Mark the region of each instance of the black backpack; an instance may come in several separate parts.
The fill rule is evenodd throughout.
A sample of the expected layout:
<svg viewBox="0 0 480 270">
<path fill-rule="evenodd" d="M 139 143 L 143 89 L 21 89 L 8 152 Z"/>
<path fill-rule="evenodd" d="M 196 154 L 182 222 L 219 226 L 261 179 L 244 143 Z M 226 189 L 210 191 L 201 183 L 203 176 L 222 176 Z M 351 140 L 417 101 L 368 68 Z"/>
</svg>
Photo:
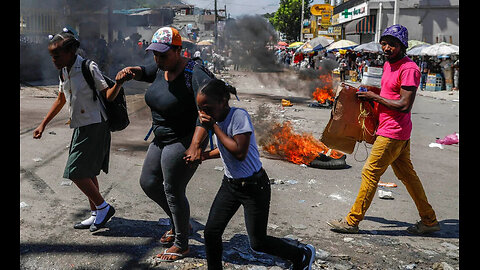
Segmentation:
<svg viewBox="0 0 480 270">
<path fill-rule="evenodd" d="M 107 114 L 108 120 L 108 125 L 111 132 L 123 130 L 131 123 L 128 117 L 127 104 L 127 100 L 125 97 L 125 91 L 122 86 L 114 100 L 108 101 L 103 95 L 99 95 L 95 88 L 95 83 L 93 80 L 93 76 L 91 72 L 89 67 L 92 60 L 84 59 L 82 62 L 82 70 L 83 76 L 94 93 L 93 98 L 94 102 L 99 97 L 104 109 Z M 111 79 L 103 74 L 102 75 L 109 88 L 115 85 L 115 80 Z"/>
<path fill-rule="evenodd" d="M 91 60 L 85 59 L 82 62 L 82 72 L 85 79 L 87 83 L 92 90 L 96 94 L 93 96 L 94 102 L 99 96 L 102 104 L 106 112 L 108 119 L 110 132 L 111 131 L 113 132 L 122 130 L 126 128 L 130 123 L 128 115 L 125 92 L 123 87 L 121 87 L 117 95 L 113 101 L 107 101 L 103 95 L 99 95 L 95 88 L 93 76 L 89 68 Z M 115 80 L 113 80 L 106 75 L 102 74 L 103 77 L 109 87 L 113 87 L 115 83 Z"/>
<path fill-rule="evenodd" d="M 128 126 L 130 122 L 128 116 L 127 108 L 126 99 L 123 86 L 119 91 L 116 97 L 113 101 L 107 101 L 103 95 L 99 95 L 95 88 L 93 76 L 89 68 L 91 61 L 92 60 L 84 59 L 81 65 L 82 69 L 82 73 L 87 83 L 94 93 L 93 100 L 95 101 L 100 97 L 100 102 L 104 108 L 106 112 L 108 118 L 109 128 L 111 132 L 119 131 L 124 129 Z M 102 75 L 108 86 L 108 87 L 112 87 L 115 83 L 115 81 L 103 74 Z M 60 70 L 60 78 L 63 82 L 62 72 Z"/>
</svg>

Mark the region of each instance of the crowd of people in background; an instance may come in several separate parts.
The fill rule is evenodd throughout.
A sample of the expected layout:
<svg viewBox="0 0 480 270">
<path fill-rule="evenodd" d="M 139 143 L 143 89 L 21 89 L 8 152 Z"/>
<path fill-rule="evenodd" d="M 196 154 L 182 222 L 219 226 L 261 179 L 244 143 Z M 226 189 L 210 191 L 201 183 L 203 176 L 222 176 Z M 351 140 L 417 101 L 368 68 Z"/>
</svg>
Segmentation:
<svg viewBox="0 0 480 270">
<path fill-rule="evenodd" d="M 383 67 L 384 57 L 381 53 L 357 52 L 352 50 L 326 51 L 297 52 L 297 48 L 280 47 L 269 51 L 277 64 L 295 69 L 312 69 L 327 68 L 339 73 L 341 81 L 355 77 L 356 82 L 362 80 L 365 67 Z M 79 54 L 86 58 L 93 59 L 106 74 L 113 77 L 118 70 L 135 63 L 147 64 L 153 59 L 145 49 L 150 43 L 144 39 L 126 38 L 116 39 L 109 43 L 106 42 L 105 37 L 102 35 L 97 38 L 81 38 L 82 44 L 79 50 Z M 250 63 L 257 59 L 248 52 L 239 53 L 234 47 L 214 50 L 212 46 L 193 46 L 185 46 L 182 51 L 183 56 L 199 61 L 211 71 L 217 73 L 232 65 L 232 70 L 247 69 L 254 69 Z M 411 56 L 410 58 L 416 62 L 422 73 L 420 89 L 425 91 L 428 74 L 440 74 L 443 83 L 442 90 L 458 90 L 459 72 L 459 61 L 457 56 L 448 56 L 443 58 L 424 56 Z M 20 78 L 25 81 L 33 81 L 48 77 L 56 78 L 56 72 L 49 66 L 49 56 L 40 49 L 45 47 L 44 43 L 33 43 L 21 38 L 20 42 L 21 56 L 21 65 Z M 22 59 L 29 60 L 29 69 L 23 68 Z M 446 87 L 446 82 L 451 84 L 451 89 Z M 41 66 L 32 68 L 32 63 Z M 32 61 L 32 57 L 37 60 Z M 35 72 L 39 74 L 30 74 Z"/>
<path fill-rule="evenodd" d="M 355 80 L 360 81 L 362 80 L 365 67 L 378 67 L 382 68 L 385 61 L 383 54 L 379 53 L 361 52 L 350 50 L 333 51 L 329 52 L 326 51 L 298 52 L 296 48 L 279 48 L 275 50 L 276 63 L 297 69 L 304 68 L 318 69 L 324 66 L 325 61 L 329 61 L 335 65 L 332 69 L 337 69 L 341 81 L 345 81 L 350 71 L 355 71 Z M 427 78 L 428 74 L 440 74 L 443 83 L 442 90 L 459 90 L 459 61 L 457 56 L 446 56 L 442 57 L 430 56 L 409 56 L 419 67 L 422 74 L 420 86 L 420 90 L 426 90 Z M 450 89 L 446 87 L 447 82 L 451 82 L 452 88 Z"/>
</svg>

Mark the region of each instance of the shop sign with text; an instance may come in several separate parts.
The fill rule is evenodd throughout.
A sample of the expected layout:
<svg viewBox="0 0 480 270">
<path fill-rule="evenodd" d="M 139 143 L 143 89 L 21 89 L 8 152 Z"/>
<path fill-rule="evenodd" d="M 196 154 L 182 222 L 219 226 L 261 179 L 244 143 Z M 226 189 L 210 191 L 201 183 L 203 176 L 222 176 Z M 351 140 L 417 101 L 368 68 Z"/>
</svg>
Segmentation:
<svg viewBox="0 0 480 270">
<path fill-rule="evenodd" d="M 336 15 L 338 14 L 338 22 L 339 24 L 348 22 L 359 18 L 364 17 L 369 15 L 368 4 L 369 3 L 363 3 L 361 4 L 348 9 L 343 10 L 342 12 L 335 14 Z"/>
</svg>

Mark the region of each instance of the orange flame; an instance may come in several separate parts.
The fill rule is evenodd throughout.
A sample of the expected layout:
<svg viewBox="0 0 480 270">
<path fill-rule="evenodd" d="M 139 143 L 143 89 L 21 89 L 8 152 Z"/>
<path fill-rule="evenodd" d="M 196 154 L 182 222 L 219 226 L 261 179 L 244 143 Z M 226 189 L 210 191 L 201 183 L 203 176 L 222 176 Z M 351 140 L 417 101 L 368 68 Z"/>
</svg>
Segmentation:
<svg viewBox="0 0 480 270">
<path fill-rule="evenodd" d="M 328 155 L 329 148 L 321 142 L 314 138 L 311 134 L 307 133 L 298 134 L 294 132 L 290 122 L 286 120 L 283 124 L 275 123 L 272 129 L 273 133 L 269 139 L 268 143 L 262 146 L 264 150 L 273 155 L 277 155 L 287 160 L 296 164 L 309 164 L 321 153 Z M 331 157 L 337 159 L 343 156 L 344 154 L 335 150 L 331 149 L 330 154 Z"/>
<path fill-rule="evenodd" d="M 332 103 L 334 100 L 335 95 L 333 92 L 333 87 L 332 78 L 331 74 L 325 74 L 319 76 L 320 81 L 322 82 L 322 86 L 316 88 L 315 92 L 313 92 L 313 98 L 322 104 L 326 102 L 326 100 L 330 100 Z"/>
</svg>

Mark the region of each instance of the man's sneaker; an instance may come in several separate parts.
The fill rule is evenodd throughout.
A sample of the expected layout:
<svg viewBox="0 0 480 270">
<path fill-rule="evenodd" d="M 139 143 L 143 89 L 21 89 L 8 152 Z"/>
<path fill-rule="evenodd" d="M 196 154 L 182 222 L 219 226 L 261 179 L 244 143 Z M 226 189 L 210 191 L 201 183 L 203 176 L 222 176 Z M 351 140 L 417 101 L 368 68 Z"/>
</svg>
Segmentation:
<svg viewBox="0 0 480 270">
<path fill-rule="evenodd" d="M 349 225 L 345 219 L 338 219 L 336 220 L 328 221 L 327 224 L 332 227 L 331 230 L 336 232 L 343 233 L 350 233 L 354 234 L 358 233 L 359 229 L 358 226 L 355 226 Z"/>
<path fill-rule="evenodd" d="M 316 252 L 315 248 L 312 245 L 308 244 L 303 246 L 303 257 L 301 261 L 298 265 L 293 265 L 293 270 L 310 270 L 312 269 L 312 265 L 315 260 L 315 256 Z"/>
<path fill-rule="evenodd" d="M 423 223 L 424 222 L 418 221 L 417 223 L 407 228 L 407 232 L 411 233 L 412 234 L 427 234 L 432 233 L 438 231 L 440 231 L 440 225 L 438 222 L 435 224 L 431 226 L 428 226 Z"/>
</svg>

